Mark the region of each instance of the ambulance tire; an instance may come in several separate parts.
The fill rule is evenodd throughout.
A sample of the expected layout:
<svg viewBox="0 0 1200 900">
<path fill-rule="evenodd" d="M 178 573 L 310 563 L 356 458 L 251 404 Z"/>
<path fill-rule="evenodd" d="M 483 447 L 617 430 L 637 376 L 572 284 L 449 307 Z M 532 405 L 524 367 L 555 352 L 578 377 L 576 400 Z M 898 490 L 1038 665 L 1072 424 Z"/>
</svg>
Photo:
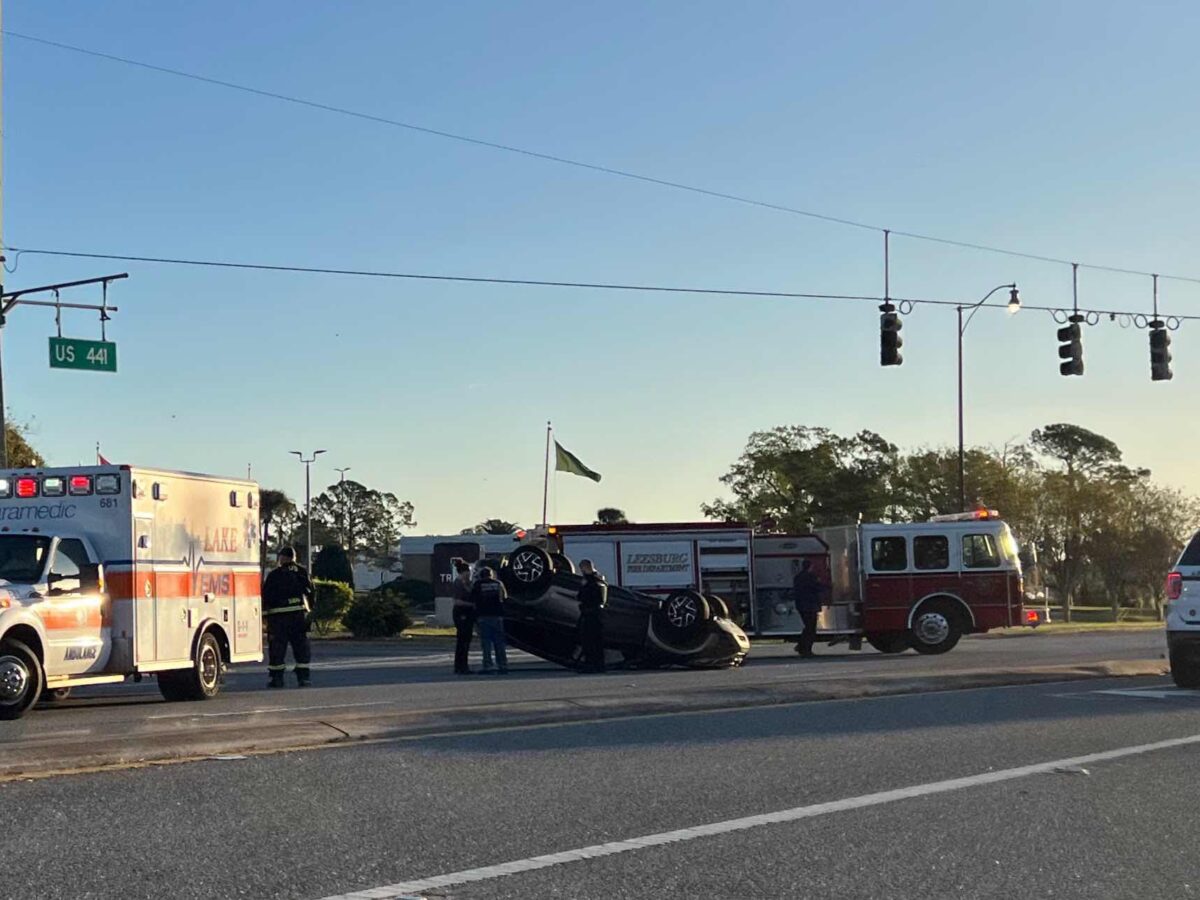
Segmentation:
<svg viewBox="0 0 1200 900">
<path fill-rule="evenodd" d="M 884 654 L 896 654 L 904 652 L 911 646 L 906 632 L 884 632 L 865 635 L 867 642 L 877 651 Z"/>
<path fill-rule="evenodd" d="M 721 597 L 714 595 L 706 595 L 706 599 L 711 613 L 714 618 L 719 618 L 730 619 L 730 611 L 727 603 Z"/>
<path fill-rule="evenodd" d="M 910 645 L 919 653 L 926 655 L 937 655 L 948 652 L 957 644 L 964 633 L 960 613 L 947 601 L 931 600 L 921 604 L 913 615 L 909 635 Z"/>
<path fill-rule="evenodd" d="M 555 574 L 571 574 L 573 575 L 577 573 L 574 563 L 564 554 L 555 552 L 550 554 L 550 556 Z"/>
<path fill-rule="evenodd" d="M 548 589 L 555 573 L 553 562 L 550 555 L 544 549 L 531 545 L 526 545 L 518 548 L 509 555 L 501 575 L 507 589 L 512 594 L 526 598 L 539 596 Z"/>
<path fill-rule="evenodd" d="M 0 720 L 13 720 L 22 717 L 38 700 L 44 685 L 44 676 L 38 656 L 25 644 L 13 639 L 0 640 L 0 680 L 11 686 L 12 696 L 0 697 Z"/>
<path fill-rule="evenodd" d="M 187 669 L 160 672 L 157 676 L 160 692 L 168 702 L 209 700 L 219 694 L 223 681 L 223 662 L 220 646 L 215 636 L 210 632 L 205 632 L 198 641 L 192 666 Z"/>
</svg>

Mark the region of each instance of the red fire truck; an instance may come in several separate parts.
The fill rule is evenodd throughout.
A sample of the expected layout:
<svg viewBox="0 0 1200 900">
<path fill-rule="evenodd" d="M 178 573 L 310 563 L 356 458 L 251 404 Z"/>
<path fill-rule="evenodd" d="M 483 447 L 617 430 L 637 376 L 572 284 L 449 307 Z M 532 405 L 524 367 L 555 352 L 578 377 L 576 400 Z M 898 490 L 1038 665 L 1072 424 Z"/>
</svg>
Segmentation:
<svg viewBox="0 0 1200 900">
<path fill-rule="evenodd" d="M 695 523 L 594 526 L 552 526 L 544 537 L 563 565 L 589 557 L 613 583 L 669 600 L 681 592 L 695 592 L 704 598 L 702 615 L 729 615 L 754 636 L 795 638 L 803 629 L 791 599 L 792 578 L 806 558 L 830 591 L 819 620 L 818 640 L 860 648 L 863 638 L 882 653 L 898 653 L 910 648 L 930 655 L 950 651 L 964 634 L 1017 625 L 1037 625 L 1037 611 L 1025 611 L 1021 565 L 1014 535 L 994 510 L 981 510 L 971 513 L 936 517 L 925 523 L 873 524 L 819 529 L 807 535 L 755 534 L 751 528 L 732 524 Z"/>
</svg>

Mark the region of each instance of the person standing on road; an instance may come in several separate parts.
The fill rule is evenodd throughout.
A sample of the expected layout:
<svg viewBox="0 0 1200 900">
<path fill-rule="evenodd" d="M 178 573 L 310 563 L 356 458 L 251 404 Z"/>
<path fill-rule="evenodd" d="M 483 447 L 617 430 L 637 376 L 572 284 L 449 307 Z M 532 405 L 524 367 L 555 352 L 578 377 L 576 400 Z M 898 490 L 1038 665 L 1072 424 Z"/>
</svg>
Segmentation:
<svg viewBox="0 0 1200 900">
<path fill-rule="evenodd" d="M 269 574 L 262 587 L 263 608 L 268 628 L 268 656 L 269 688 L 284 688 L 287 647 L 291 645 L 294 662 L 294 671 L 300 688 L 310 685 L 311 650 L 308 635 L 308 613 L 314 589 L 306 571 L 295 563 L 295 549 L 283 546 L 278 552 L 276 568 Z"/>
<path fill-rule="evenodd" d="M 479 578 L 471 590 L 469 599 L 474 606 L 485 655 L 489 649 L 494 652 L 498 675 L 508 674 L 503 613 L 507 593 L 503 584 L 495 578 L 494 572 L 489 567 L 482 567 Z"/>
<path fill-rule="evenodd" d="M 600 673 L 605 672 L 604 646 L 602 612 L 607 602 L 607 585 L 605 579 L 595 568 L 591 560 L 585 559 L 580 562 L 580 570 L 585 580 L 577 595 L 580 615 L 579 622 L 580 641 L 582 652 L 582 663 L 578 671 L 584 673 Z"/>
<path fill-rule="evenodd" d="M 456 641 L 454 661 L 454 672 L 458 675 L 467 675 L 471 674 L 468 662 L 470 645 L 476 622 L 476 613 L 474 605 L 470 602 L 471 582 L 470 568 L 463 560 L 455 560 L 454 565 L 456 575 L 452 588 L 453 603 L 452 616 L 456 631 Z"/>
<path fill-rule="evenodd" d="M 812 570 L 811 561 L 805 558 L 793 579 L 792 590 L 795 607 L 803 623 L 803 631 L 795 647 L 796 652 L 803 658 L 813 658 L 813 647 L 816 635 L 818 616 L 822 606 L 822 598 L 825 588 L 818 577 Z"/>
</svg>

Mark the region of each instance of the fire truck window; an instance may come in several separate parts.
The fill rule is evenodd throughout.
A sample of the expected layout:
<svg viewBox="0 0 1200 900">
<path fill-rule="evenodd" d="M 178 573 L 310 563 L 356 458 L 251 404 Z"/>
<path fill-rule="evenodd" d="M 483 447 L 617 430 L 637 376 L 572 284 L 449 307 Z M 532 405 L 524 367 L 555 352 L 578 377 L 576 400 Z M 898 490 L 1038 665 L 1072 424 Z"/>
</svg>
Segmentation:
<svg viewBox="0 0 1200 900">
<path fill-rule="evenodd" d="M 949 568 L 949 544 L 947 536 L 918 536 L 913 539 L 913 545 L 914 567 L 919 570 L 940 570 Z"/>
<path fill-rule="evenodd" d="M 963 568 L 996 568 L 1001 564 L 995 541 L 992 535 L 987 534 L 964 535 L 963 542 Z"/>
<path fill-rule="evenodd" d="M 872 539 L 872 566 L 875 571 L 904 571 L 907 567 L 906 541 L 904 537 L 881 537 Z"/>
</svg>

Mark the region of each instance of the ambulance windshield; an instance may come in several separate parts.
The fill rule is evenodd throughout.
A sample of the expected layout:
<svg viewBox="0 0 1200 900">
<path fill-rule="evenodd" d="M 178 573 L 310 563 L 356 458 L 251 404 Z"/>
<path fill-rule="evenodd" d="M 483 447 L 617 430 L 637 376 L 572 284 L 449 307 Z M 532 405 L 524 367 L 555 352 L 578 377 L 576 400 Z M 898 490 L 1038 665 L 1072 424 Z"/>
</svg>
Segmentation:
<svg viewBox="0 0 1200 900">
<path fill-rule="evenodd" d="M 0 535 L 0 579 L 9 583 L 30 584 L 37 582 L 42 573 L 50 544 L 50 537 L 38 535 Z"/>
</svg>

